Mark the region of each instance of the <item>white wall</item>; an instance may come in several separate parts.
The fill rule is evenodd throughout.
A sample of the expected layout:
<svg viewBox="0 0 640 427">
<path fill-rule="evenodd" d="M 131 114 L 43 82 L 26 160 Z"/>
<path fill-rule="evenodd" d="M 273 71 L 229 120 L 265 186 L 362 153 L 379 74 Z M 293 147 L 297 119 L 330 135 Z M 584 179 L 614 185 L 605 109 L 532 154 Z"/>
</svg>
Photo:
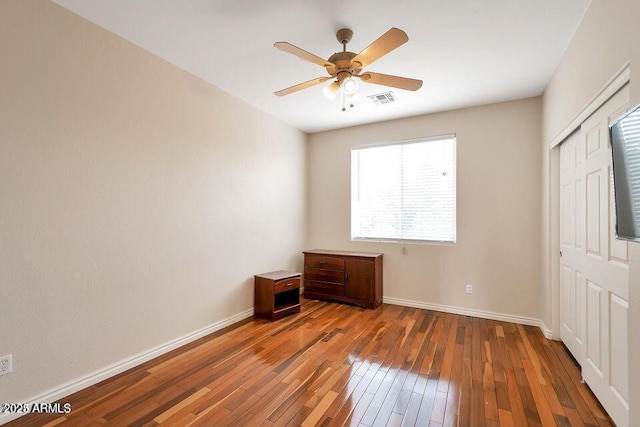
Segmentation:
<svg viewBox="0 0 640 427">
<path fill-rule="evenodd" d="M 552 299 L 550 249 L 548 244 L 550 216 L 558 213 L 549 208 L 550 189 L 554 185 L 550 175 L 548 144 L 582 109 L 590 100 L 627 61 L 631 61 L 631 106 L 640 103 L 640 82 L 637 78 L 640 66 L 640 26 L 637 21 L 640 16 L 640 3 L 636 0 L 592 0 L 591 5 L 543 95 L 543 136 L 541 149 L 543 153 L 543 225 L 543 264 L 542 307 L 549 307 Z M 629 373 L 630 425 L 640 425 L 640 360 L 637 356 L 640 352 L 640 245 L 633 243 L 630 247 L 630 292 L 628 321 L 629 329 Z M 551 310 L 546 310 L 542 313 L 544 322 L 551 323 Z"/>
<path fill-rule="evenodd" d="M 384 296 L 418 302 L 444 305 L 535 318 L 539 317 L 540 195 L 540 99 L 523 100 L 391 121 L 310 135 L 309 156 L 309 246 L 315 248 L 371 251 L 384 253 Z M 350 148 L 357 145 L 447 134 L 457 133 L 457 243 L 453 245 L 403 245 L 391 243 L 350 242 Z M 474 284 L 474 294 L 465 294 L 465 284 Z M 400 253 L 403 246 L 408 249 L 407 256 Z"/>
<path fill-rule="evenodd" d="M 0 402 L 18 402 L 253 307 L 253 274 L 278 269 L 300 269 L 306 229 L 306 135 L 54 4 L 37 0 L 2 0 L 0 10 L 0 355 L 13 354 L 14 373 L 0 377 Z"/>
</svg>

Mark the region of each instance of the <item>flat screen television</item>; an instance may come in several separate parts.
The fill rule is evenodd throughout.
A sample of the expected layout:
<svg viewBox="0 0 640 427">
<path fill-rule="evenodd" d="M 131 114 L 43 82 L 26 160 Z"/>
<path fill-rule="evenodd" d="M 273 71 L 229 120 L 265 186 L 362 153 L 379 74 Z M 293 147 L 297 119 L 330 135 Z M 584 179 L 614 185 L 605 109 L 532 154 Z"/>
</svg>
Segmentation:
<svg viewBox="0 0 640 427">
<path fill-rule="evenodd" d="M 613 163 L 613 173 L 615 200 L 616 228 L 616 237 L 625 240 L 640 241 L 640 104 L 612 123 L 609 128 Z"/>
</svg>

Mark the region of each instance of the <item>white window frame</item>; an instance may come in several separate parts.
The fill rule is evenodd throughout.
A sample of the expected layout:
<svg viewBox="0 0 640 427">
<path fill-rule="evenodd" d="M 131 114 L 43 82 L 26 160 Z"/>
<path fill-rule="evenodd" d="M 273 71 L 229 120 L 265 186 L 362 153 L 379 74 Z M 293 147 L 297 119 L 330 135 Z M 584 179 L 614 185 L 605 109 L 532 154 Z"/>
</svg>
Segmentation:
<svg viewBox="0 0 640 427">
<path fill-rule="evenodd" d="M 389 142 L 382 142 L 355 146 L 351 147 L 351 157 L 353 160 L 353 153 L 358 150 L 379 147 L 383 147 L 397 145 L 405 145 L 451 139 L 453 140 L 453 161 L 455 173 L 454 192 L 453 227 L 453 240 L 425 240 L 413 239 L 370 237 L 360 237 L 354 236 L 354 212 L 353 199 L 354 195 L 353 180 L 353 169 L 350 170 L 350 227 L 351 241 L 358 242 L 374 242 L 429 245 L 433 244 L 444 245 L 455 245 L 457 238 L 457 138 L 456 134 L 448 134 L 444 135 L 433 136 Z"/>
</svg>

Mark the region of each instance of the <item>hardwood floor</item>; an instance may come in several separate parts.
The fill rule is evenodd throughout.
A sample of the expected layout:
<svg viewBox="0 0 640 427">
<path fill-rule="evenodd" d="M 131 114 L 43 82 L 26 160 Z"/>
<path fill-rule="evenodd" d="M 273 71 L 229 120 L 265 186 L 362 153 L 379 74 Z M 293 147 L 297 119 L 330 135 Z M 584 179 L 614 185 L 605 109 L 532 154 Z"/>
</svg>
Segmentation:
<svg viewBox="0 0 640 427">
<path fill-rule="evenodd" d="M 8 424 L 12 426 L 57 425 L 165 425 L 242 426 L 246 425 L 281 426 L 347 425 L 358 426 L 604 426 L 613 425 L 588 388 L 580 382 L 579 369 L 562 344 L 546 340 L 538 328 L 384 304 L 378 310 L 368 310 L 346 305 L 315 301 L 304 301 L 301 313 L 272 323 L 262 320 L 248 320 L 204 338 L 61 400 L 73 406 L 69 415 L 28 415 Z"/>
</svg>

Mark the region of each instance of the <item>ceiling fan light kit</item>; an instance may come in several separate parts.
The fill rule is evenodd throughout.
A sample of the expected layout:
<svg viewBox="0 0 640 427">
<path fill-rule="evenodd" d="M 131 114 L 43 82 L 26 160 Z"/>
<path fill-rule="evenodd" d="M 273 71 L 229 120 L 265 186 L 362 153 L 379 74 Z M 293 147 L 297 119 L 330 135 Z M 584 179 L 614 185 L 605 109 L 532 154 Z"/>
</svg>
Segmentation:
<svg viewBox="0 0 640 427">
<path fill-rule="evenodd" d="M 370 72 L 362 72 L 363 69 L 385 55 L 408 41 L 408 37 L 404 31 L 396 28 L 392 28 L 358 54 L 345 50 L 354 33 L 349 29 L 341 29 L 337 31 L 336 37 L 343 47 L 342 52 L 335 53 L 325 60 L 287 42 L 276 42 L 274 46 L 283 51 L 324 67 L 329 76 L 321 77 L 275 92 L 276 96 L 284 96 L 321 83 L 330 80 L 334 80 L 322 90 L 328 99 L 334 100 L 339 90 L 343 95 L 343 106 L 342 111 L 346 111 L 346 97 L 350 100 L 349 109 L 354 107 L 353 100 L 358 88 L 357 78 L 366 83 L 370 83 L 413 91 L 418 90 L 422 85 L 422 81 L 403 77 Z"/>
<path fill-rule="evenodd" d="M 333 83 L 323 88 L 323 92 L 326 98 L 332 101 L 335 100 L 339 87 L 336 83 L 335 87 Z"/>
<path fill-rule="evenodd" d="M 358 86 L 357 81 L 352 77 L 348 77 L 348 78 L 344 80 L 341 86 L 341 87 L 345 94 L 350 95 L 354 94 L 357 90 Z"/>
</svg>

